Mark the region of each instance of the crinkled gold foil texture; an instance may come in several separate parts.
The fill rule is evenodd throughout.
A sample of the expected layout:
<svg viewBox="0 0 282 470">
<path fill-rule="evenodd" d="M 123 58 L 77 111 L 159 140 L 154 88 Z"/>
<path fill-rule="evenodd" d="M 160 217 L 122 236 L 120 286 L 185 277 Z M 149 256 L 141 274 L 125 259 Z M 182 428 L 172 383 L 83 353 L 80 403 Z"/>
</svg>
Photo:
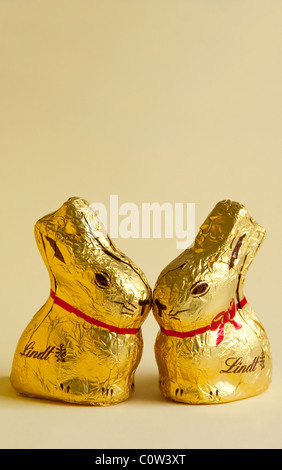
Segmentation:
<svg viewBox="0 0 282 470">
<path fill-rule="evenodd" d="M 151 290 L 143 272 L 128 258 L 116 248 L 87 202 L 80 198 L 70 198 L 60 209 L 40 219 L 35 226 L 35 236 L 39 250 L 49 272 L 51 284 L 51 294 L 47 301 L 35 315 L 24 331 L 18 343 L 14 357 L 11 374 L 11 383 L 18 392 L 25 395 L 82 404 L 104 405 L 118 403 L 127 399 L 134 390 L 134 375 L 141 358 L 143 344 L 141 326 L 150 311 L 151 303 Z"/>
<path fill-rule="evenodd" d="M 224 403 L 257 395 L 267 389 L 271 381 L 272 366 L 271 349 L 266 333 L 253 311 L 244 294 L 243 287 L 247 271 L 265 235 L 265 230 L 248 213 L 243 204 L 225 200 L 218 203 L 202 225 L 192 247 L 184 251 L 161 272 L 155 285 L 153 297 L 153 313 L 160 327 L 155 346 L 155 353 L 159 371 L 160 389 L 166 398 L 183 403 L 200 404 Z"/>
</svg>

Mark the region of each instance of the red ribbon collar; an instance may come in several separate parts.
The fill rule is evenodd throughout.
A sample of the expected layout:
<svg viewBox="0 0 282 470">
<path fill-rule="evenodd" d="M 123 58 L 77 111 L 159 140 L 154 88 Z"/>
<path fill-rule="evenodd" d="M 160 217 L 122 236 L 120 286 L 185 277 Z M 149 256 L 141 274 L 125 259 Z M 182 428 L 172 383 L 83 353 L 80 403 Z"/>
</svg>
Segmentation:
<svg viewBox="0 0 282 470">
<path fill-rule="evenodd" d="M 180 338 L 192 337 L 205 332 L 218 330 L 216 346 L 220 344 L 224 338 L 224 327 L 226 323 L 230 323 L 237 329 L 242 328 L 242 325 L 236 322 L 234 319 L 237 311 L 245 306 L 247 302 L 245 296 L 239 303 L 235 305 L 234 299 L 230 302 L 230 306 L 228 310 L 220 312 L 212 321 L 211 325 L 210 325 L 197 329 L 186 332 L 180 332 L 166 329 L 161 326 L 161 331 L 168 336 L 172 336 Z"/>
<path fill-rule="evenodd" d="M 55 292 L 51 290 L 50 295 L 54 302 L 54 303 L 58 305 L 65 310 L 71 313 L 74 313 L 75 315 L 89 323 L 99 327 L 104 328 L 112 332 L 123 335 L 128 334 L 137 334 L 140 328 L 121 328 L 110 325 L 93 318 L 85 314 L 60 298 L 56 296 Z"/>
</svg>

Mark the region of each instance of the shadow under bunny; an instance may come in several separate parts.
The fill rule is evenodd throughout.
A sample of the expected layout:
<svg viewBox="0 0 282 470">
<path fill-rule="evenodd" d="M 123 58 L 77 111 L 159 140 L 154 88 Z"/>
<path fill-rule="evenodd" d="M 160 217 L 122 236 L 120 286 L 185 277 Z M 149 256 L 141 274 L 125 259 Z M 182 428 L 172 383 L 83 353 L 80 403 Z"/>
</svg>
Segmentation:
<svg viewBox="0 0 282 470">
<path fill-rule="evenodd" d="M 158 376 L 157 372 L 150 372 L 136 375 L 135 382 L 135 390 L 133 395 L 129 398 L 128 403 L 152 402 L 168 402 L 161 394 L 158 384 Z M 14 390 L 11 384 L 9 376 L 0 376 L 0 398 L 19 401 L 24 401 L 28 403 L 38 403 L 50 405 L 71 406 L 78 406 L 71 403 L 65 403 L 60 401 L 43 399 L 37 397 L 34 398 L 19 394 Z M 89 408 L 97 408 L 90 405 Z M 125 401 L 123 405 L 127 405 Z"/>
<path fill-rule="evenodd" d="M 68 404 L 64 402 L 60 402 L 55 400 L 49 400 L 38 398 L 39 397 L 34 398 L 23 395 L 16 392 L 13 388 L 11 384 L 9 376 L 0 376 L 0 399 L 7 400 L 12 400 L 19 403 L 32 404 L 39 404 L 54 405 L 67 406 Z"/>
<path fill-rule="evenodd" d="M 137 372 L 135 378 L 135 388 L 133 396 L 131 397 L 130 401 L 141 402 L 168 402 L 163 396 L 159 388 L 159 383 L 158 372 L 151 371 L 149 372 L 143 372 L 141 373 Z"/>
<path fill-rule="evenodd" d="M 18 398 L 18 395 L 14 390 L 11 385 L 9 376 L 1 376 L 0 379 L 0 397 L 12 399 Z"/>
</svg>

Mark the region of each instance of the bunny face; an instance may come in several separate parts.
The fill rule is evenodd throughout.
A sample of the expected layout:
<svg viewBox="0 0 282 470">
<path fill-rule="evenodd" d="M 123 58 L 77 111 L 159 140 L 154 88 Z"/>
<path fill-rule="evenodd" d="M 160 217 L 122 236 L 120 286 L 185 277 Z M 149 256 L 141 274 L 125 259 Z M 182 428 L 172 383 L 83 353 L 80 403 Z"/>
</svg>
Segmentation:
<svg viewBox="0 0 282 470">
<path fill-rule="evenodd" d="M 78 198 L 70 198 L 59 210 L 48 215 L 39 220 L 35 226 L 35 235 L 37 243 L 50 275 L 52 289 L 65 300 L 75 302 L 76 306 L 97 319 L 122 328 L 135 328 L 140 326 L 148 314 L 151 303 L 151 291 L 143 272 L 130 260 L 114 246 L 98 219 L 85 200 Z"/>
<path fill-rule="evenodd" d="M 241 204 L 225 200 L 218 203 L 201 227 L 193 246 L 186 250 L 166 267 L 159 276 L 154 290 L 153 313 L 160 326 L 166 329 L 176 331 L 195 330 L 211 323 L 217 314 L 228 310 L 232 301 L 239 302 L 243 298 L 242 289 L 247 270 L 253 259 L 255 254 L 265 235 L 265 230 L 256 223 Z"/>
</svg>

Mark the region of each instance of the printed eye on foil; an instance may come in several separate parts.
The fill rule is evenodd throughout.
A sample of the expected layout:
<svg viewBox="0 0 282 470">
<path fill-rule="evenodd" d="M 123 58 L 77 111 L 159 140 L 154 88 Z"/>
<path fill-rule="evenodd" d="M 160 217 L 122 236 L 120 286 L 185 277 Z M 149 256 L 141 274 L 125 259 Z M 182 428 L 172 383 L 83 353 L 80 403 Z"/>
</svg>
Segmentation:
<svg viewBox="0 0 282 470">
<path fill-rule="evenodd" d="M 24 331 L 19 341 L 15 352 L 10 379 L 15 390 L 24 395 L 84 404 L 101 405 L 114 404 L 126 400 L 134 390 L 134 375 L 141 358 L 143 345 L 141 326 L 151 309 L 151 291 L 143 272 L 130 260 L 114 246 L 97 217 L 86 201 L 80 198 L 70 198 L 60 209 L 40 219 L 35 226 L 35 236 L 38 247 L 50 275 L 51 291 L 48 300 L 35 315 Z"/>
<path fill-rule="evenodd" d="M 159 382 L 161 391 L 166 398 L 180 402 L 194 404 L 217 404 L 247 398 L 265 391 L 271 383 L 272 363 L 270 346 L 266 333 L 254 313 L 244 294 L 243 288 L 246 274 L 265 236 L 265 230 L 248 213 L 244 206 L 236 202 L 225 200 L 218 203 L 202 225 L 192 247 L 185 250 L 162 271 L 157 280 L 153 296 L 153 313 L 160 327 L 155 346 L 155 353 L 159 371 Z"/>
</svg>

